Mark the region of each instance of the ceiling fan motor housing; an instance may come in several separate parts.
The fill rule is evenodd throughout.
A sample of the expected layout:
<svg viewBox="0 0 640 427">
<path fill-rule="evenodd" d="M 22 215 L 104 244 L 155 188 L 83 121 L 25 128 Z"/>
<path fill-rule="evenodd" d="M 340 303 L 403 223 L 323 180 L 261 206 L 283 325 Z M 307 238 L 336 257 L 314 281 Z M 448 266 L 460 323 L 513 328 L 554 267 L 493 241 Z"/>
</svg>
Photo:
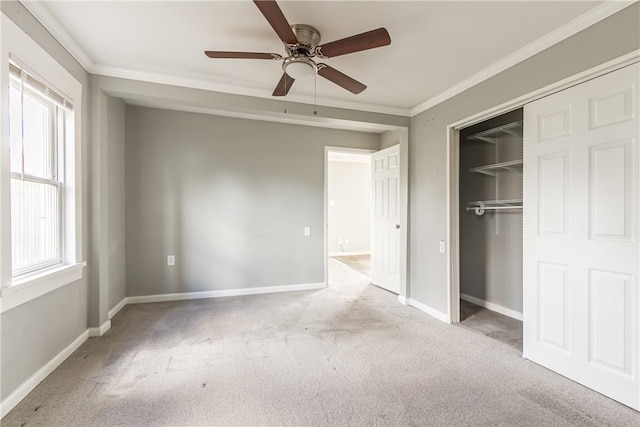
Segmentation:
<svg viewBox="0 0 640 427">
<path fill-rule="evenodd" d="M 292 24 L 291 27 L 298 41 L 298 44 L 302 47 L 307 48 L 311 54 L 319 44 L 321 39 L 320 32 L 315 28 L 309 25 L 303 24 Z"/>
</svg>

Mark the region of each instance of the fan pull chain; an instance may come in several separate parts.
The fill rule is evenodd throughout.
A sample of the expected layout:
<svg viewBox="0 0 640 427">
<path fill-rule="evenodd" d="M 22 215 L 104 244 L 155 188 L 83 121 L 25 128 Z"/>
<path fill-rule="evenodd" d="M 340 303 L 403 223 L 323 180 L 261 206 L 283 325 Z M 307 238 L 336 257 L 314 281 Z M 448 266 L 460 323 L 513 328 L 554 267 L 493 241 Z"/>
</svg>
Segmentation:
<svg viewBox="0 0 640 427">
<path fill-rule="evenodd" d="M 313 114 L 316 115 L 317 115 L 317 71 L 314 75 L 314 109 Z"/>
<path fill-rule="evenodd" d="M 285 96 L 284 103 L 285 107 L 284 109 L 284 113 L 287 114 L 287 80 L 288 80 L 286 76 L 285 77 L 285 82 L 284 80 L 285 90 Z"/>
</svg>

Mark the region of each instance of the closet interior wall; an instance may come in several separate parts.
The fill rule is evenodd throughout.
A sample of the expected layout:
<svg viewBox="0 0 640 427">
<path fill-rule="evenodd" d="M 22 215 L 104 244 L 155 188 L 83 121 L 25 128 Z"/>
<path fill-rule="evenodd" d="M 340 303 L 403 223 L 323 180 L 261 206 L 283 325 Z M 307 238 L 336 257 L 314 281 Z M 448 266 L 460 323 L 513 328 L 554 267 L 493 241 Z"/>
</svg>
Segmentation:
<svg viewBox="0 0 640 427">
<path fill-rule="evenodd" d="M 469 296 L 522 314 L 522 264 L 523 260 L 522 209 L 487 209 L 481 216 L 469 208 L 479 205 L 472 202 L 494 200 L 511 200 L 506 204 L 498 204 L 493 206 L 522 206 L 522 164 L 517 162 L 522 158 L 522 108 L 462 130 L 460 134 L 460 244 L 460 292 L 462 300 Z M 488 130 L 516 123 L 508 132 L 491 133 L 486 139 L 494 142 L 471 137 Z M 516 164 L 495 170 L 491 169 L 480 172 L 475 168 L 511 161 Z"/>
</svg>

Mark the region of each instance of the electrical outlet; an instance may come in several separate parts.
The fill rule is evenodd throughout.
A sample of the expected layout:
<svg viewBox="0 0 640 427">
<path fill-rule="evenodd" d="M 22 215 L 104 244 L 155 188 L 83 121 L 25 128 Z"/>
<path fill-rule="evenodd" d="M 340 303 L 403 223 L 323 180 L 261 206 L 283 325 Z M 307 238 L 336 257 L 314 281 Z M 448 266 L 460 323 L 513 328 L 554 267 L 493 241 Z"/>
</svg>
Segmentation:
<svg viewBox="0 0 640 427">
<path fill-rule="evenodd" d="M 175 264 L 175 256 L 173 255 L 168 255 L 167 258 L 167 265 L 170 266 L 174 266 Z"/>
<path fill-rule="evenodd" d="M 306 237 L 310 236 L 310 227 L 304 227 L 304 236 Z"/>
<path fill-rule="evenodd" d="M 440 240 L 439 243 L 439 252 L 441 253 L 445 253 L 446 249 L 445 241 L 444 240 Z"/>
</svg>

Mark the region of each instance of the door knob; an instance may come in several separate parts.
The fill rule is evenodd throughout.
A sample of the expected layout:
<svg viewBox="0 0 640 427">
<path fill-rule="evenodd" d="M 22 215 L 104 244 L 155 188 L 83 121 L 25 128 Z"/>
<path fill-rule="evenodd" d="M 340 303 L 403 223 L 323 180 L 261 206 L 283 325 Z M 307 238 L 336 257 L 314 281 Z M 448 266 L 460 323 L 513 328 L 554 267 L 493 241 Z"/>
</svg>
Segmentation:
<svg viewBox="0 0 640 427">
<path fill-rule="evenodd" d="M 398 225 L 397 223 L 395 226 L 396 229 L 399 229 L 400 227 L 399 223 Z"/>
</svg>

